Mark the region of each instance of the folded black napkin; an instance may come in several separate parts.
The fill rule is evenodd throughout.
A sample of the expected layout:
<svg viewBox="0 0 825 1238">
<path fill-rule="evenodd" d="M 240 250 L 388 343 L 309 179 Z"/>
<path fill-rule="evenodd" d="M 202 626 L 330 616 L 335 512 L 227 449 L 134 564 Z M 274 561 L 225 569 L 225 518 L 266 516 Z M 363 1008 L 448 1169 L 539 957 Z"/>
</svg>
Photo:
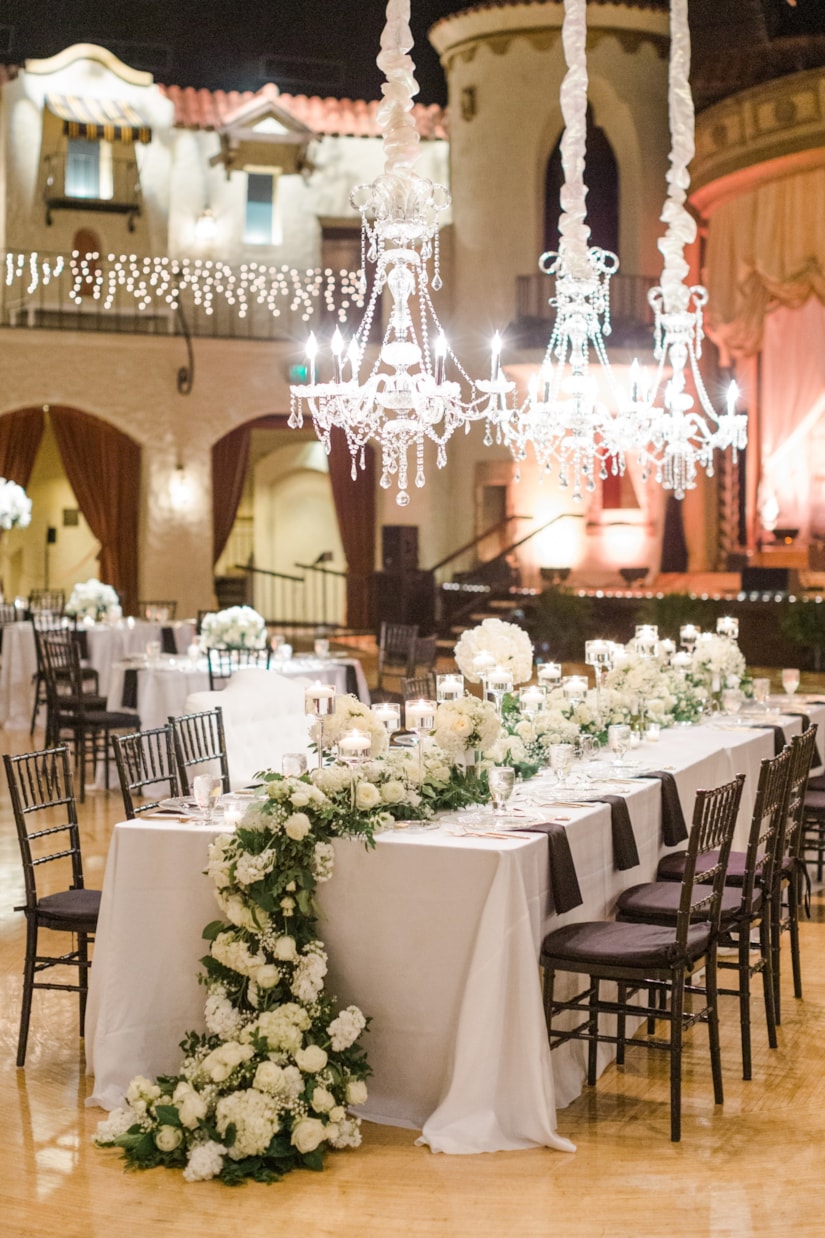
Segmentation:
<svg viewBox="0 0 825 1238">
<path fill-rule="evenodd" d="M 532 832 L 544 834 L 548 838 L 549 854 L 549 876 L 555 912 L 561 914 L 581 905 L 583 901 L 565 828 L 557 823 L 540 823 L 518 828 L 523 832 Z"/>
<path fill-rule="evenodd" d="M 781 725 L 762 722 L 750 724 L 757 729 L 768 729 L 773 731 L 774 735 L 774 755 L 777 756 L 783 751 L 787 742 L 784 730 Z"/>
<path fill-rule="evenodd" d="M 657 778 L 661 782 L 662 832 L 664 844 L 668 847 L 673 847 L 686 840 L 689 835 L 682 808 L 676 781 L 672 773 L 664 770 L 652 770 L 639 777 Z"/>
<path fill-rule="evenodd" d="M 137 669 L 133 667 L 124 669 L 123 687 L 121 704 L 122 708 L 131 709 L 137 709 L 137 696 L 138 686 Z"/>
<path fill-rule="evenodd" d="M 621 872 L 639 865 L 639 857 L 626 799 L 619 795 L 608 794 L 600 795 L 597 800 L 591 801 L 609 804 L 611 809 L 611 823 L 614 866 Z"/>
<path fill-rule="evenodd" d="M 81 660 L 88 660 L 88 631 L 84 628 L 76 628 L 72 633 L 72 638 L 78 647 Z"/>
<path fill-rule="evenodd" d="M 161 626 L 161 651 L 166 654 L 173 655 L 177 654 L 177 647 L 174 629 L 170 626 Z"/>
<path fill-rule="evenodd" d="M 358 696 L 358 680 L 355 667 L 348 663 L 345 667 L 345 685 L 346 693 Z"/>
</svg>

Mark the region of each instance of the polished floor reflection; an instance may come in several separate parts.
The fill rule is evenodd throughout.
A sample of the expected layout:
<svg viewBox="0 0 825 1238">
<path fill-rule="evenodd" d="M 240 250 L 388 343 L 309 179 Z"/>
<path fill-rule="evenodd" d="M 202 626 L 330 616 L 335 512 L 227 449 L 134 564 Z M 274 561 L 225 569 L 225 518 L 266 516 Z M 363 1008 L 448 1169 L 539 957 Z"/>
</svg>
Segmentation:
<svg viewBox="0 0 825 1238">
<path fill-rule="evenodd" d="M 65 1238 L 125 1238 L 152 1233 L 176 1235 L 377 1235 L 553 1235 L 559 1238 L 646 1235 L 822 1235 L 825 1230 L 819 1198 L 825 1130 L 825 1075 L 821 1063 L 825 1034 L 825 894 L 814 892 L 812 919 L 801 927 L 805 998 L 797 1003 L 790 991 L 790 967 L 783 968 L 783 1018 L 778 1051 L 767 1050 L 758 995 L 754 1002 L 754 1080 L 744 1084 L 739 1076 L 738 1014 L 733 998 L 722 1002 L 726 1104 L 713 1107 L 703 1028 L 688 1036 L 681 1145 L 668 1141 L 668 1081 L 665 1055 L 631 1052 L 625 1069 L 610 1068 L 600 1083 L 558 1116 L 560 1131 L 578 1145 L 574 1156 L 545 1150 L 462 1157 L 437 1156 L 415 1145 L 415 1132 L 365 1125 L 363 1149 L 331 1156 L 324 1174 L 296 1173 L 280 1184 L 229 1189 L 213 1183 L 186 1185 L 178 1172 L 125 1173 L 116 1152 L 95 1150 L 90 1141 L 101 1112 L 84 1107 L 89 1088 L 73 995 L 36 993 L 26 1069 L 14 1068 L 25 933 L 22 916 L 11 911 L 23 896 L 19 856 L 4 783 L 0 800 L 0 1106 L 3 1116 L 0 1233 L 19 1238 L 58 1234 Z M 120 817 L 120 795 L 92 791 L 82 812 L 82 837 L 87 885 L 101 883 L 111 825 Z M 0 751 L 28 751 L 29 735 L 0 731 Z"/>
</svg>

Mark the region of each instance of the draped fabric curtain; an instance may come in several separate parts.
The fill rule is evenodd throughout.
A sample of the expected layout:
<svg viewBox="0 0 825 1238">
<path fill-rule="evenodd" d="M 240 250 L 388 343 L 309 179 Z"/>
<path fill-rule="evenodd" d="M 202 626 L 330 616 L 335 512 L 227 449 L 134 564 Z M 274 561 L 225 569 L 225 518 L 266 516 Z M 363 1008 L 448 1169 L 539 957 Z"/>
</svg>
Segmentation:
<svg viewBox="0 0 825 1238">
<path fill-rule="evenodd" d="M 26 488 L 29 482 L 38 450 L 43 436 L 45 424 L 44 412 L 40 409 L 26 409 L 0 416 L 0 477 L 13 481 Z"/>
<path fill-rule="evenodd" d="M 249 458 L 252 424 L 248 423 L 231 431 L 212 446 L 213 528 L 213 563 L 217 562 L 226 545 L 234 523 L 242 495 Z"/>
<path fill-rule="evenodd" d="M 109 424 L 74 410 L 52 406 L 50 410 L 51 422 L 68 480 L 92 532 L 101 544 L 99 556 L 100 578 L 117 589 L 124 612 L 135 613 L 138 594 L 138 537 L 141 461 L 141 448 L 133 440 Z"/>
<path fill-rule="evenodd" d="M 356 480 L 351 479 L 352 461 L 343 431 L 335 430 L 332 436 L 332 449 L 328 457 L 329 473 L 338 524 L 347 567 L 347 622 L 350 627 L 368 627 L 372 624 L 371 585 L 375 559 L 376 523 L 375 496 L 376 475 L 374 450 L 368 446 L 365 450 L 365 466 L 363 470 L 359 466 Z"/>
<path fill-rule="evenodd" d="M 706 259 L 708 296 L 707 330 L 723 351 L 723 364 L 729 364 L 730 355 L 748 356 L 761 349 L 766 313 L 776 304 L 798 309 L 812 296 L 825 304 L 825 167 L 773 179 L 720 205 L 710 218 Z"/>
</svg>

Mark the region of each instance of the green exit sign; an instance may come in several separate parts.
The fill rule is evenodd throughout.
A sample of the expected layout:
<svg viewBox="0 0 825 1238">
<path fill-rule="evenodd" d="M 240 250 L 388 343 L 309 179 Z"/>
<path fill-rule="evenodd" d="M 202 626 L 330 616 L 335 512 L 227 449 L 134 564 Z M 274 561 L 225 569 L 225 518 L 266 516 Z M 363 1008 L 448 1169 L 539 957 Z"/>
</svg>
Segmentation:
<svg viewBox="0 0 825 1238">
<path fill-rule="evenodd" d="M 309 371 L 306 362 L 290 365 L 288 373 L 290 384 L 307 384 Z"/>
</svg>

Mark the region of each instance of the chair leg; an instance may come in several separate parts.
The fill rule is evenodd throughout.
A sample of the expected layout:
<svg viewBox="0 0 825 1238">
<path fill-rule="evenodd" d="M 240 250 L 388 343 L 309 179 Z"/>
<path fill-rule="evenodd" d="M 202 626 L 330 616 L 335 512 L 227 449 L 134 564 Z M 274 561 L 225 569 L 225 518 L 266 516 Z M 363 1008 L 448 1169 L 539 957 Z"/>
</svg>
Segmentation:
<svg viewBox="0 0 825 1238">
<path fill-rule="evenodd" d="M 706 969 L 707 1018 L 715 1104 L 722 1104 L 724 1099 L 721 1060 L 718 1007 L 718 977 L 716 951 L 714 947 L 707 956 Z"/>
<path fill-rule="evenodd" d="M 597 1062 L 598 1042 L 596 1038 L 598 1033 L 598 1007 L 600 983 L 598 978 L 590 977 L 591 983 L 589 999 L 590 1009 L 588 1023 L 588 1084 L 591 1086 L 595 1085 L 597 1078 Z"/>
<path fill-rule="evenodd" d="M 78 933 L 77 938 L 78 970 L 79 998 L 80 1037 L 85 1038 L 85 1017 L 88 989 L 88 971 L 89 967 L 88 952 L 88 935 L 84 933 Z"/>
<path fill-rule="evenodd" d="M 38 671 L 35 680 L 33 710 L 30 729 L 30 737 L 33 737 L 35 729 L 40 704 L 42 703 L 40 698 L 43 685 L 42 674 Z"/>
<path fill-rule="evenodd" d="M 777 1026 L 781 1025 L 781 998 L 780 989 L 781 975 L 780 964 L 782 895 L 780 882 L 772 897 L 770 912 L 770 928 L 773 992 L 774 1018 Z"/>
<path fill-rule="evenodd" d="M 801 959 L 799 937 L 799 912 L 800 900 L 799 887 L 800 877 L 798 873 L 794 871 L 788 884 L 788 900 L 789 922 L 793 983 L 794 995 L 796 999 L 802 999 Z"/>
<path fill-rule="evenodd" d="M 774 1001 L 773 968 L 770 940 L 770 923 L 766 908 L 760 920 L 759 929 L 760 952 L 762 960 L 763 995 L 765 1007 L 769 1047 L 776 1050 L 778 1044 L 776 1030 L 776 1023 Z"/>
<path fill-rule="evenodd" d="M 617 1037 L 616 1054 L 616 1062 L 617 1066 L 623 1066 L 625 1062 L 626 1032 L 626 1017 L 624 1013 L 619 1013 L 617 1016 L 617 1026 L 616 1033 Z M 627 986 L 620 981 L 617 986 L 617 1000 L 620 1005 L 624 1004 L 627 999 Z"/>
<path fill-rule="evenodd" d="M 671 1005 L 670 1062 L 671 1122 L 671 1141 L 679 1143 L 681 1136 L 681 1083 L 684 991 L 685 979 L 684 971 L 674 972 L 672 979 Z"/>
<path fill-rule="evenodd" d="M 28 915 L 27 919 L 26 950 L 23 978 L 23 990 L 16 1065 L 22 1068 L 25 1064 L 33 991 L 37 951 L 38 931 L 37 924 L 34 916 Z"/>
<path fill-rule="evenodd" d="M 742 1061 L 742 1078 L 749 1081 L 752 1077 L 750 987 L 750 942 L 749 925 L 746 923 L 739 926 L 738 935 L 738 979 Z"/>
</svg>

